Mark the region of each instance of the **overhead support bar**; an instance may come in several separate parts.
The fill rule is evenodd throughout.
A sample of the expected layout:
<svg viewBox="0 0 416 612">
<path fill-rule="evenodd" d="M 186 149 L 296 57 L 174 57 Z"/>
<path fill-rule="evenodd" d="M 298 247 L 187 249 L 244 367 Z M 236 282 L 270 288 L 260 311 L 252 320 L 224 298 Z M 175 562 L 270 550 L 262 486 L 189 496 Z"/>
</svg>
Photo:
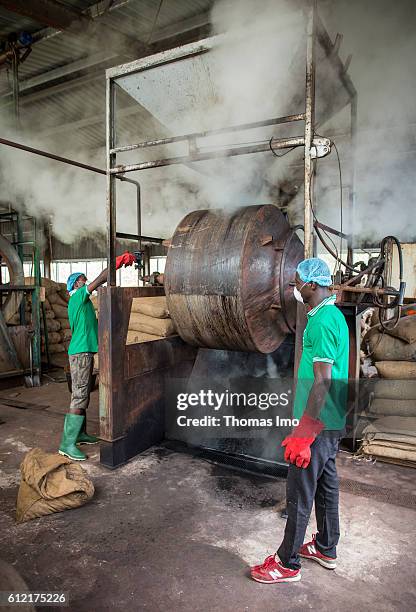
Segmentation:
<svg viewBox="0 0 416 612">
<path fill-rule="evenodd" d="M 304 146 L 306 140 L 302 137 L 295 137 L 284 139 L 276 139 L 255 145 L 235 147 L 231 148 L 217 149 L 210 151 L 203 152 L 199 151 L 193 154 L 149 161 L 128 165 L 119 165 L 108 170 L 110 175 L 117 175 L 130 172 L 177 164 L 181 164 L 235 156 L 263 152 L 272 151 L 280 149 L 289 149 Z"/>
<path fill-rule="evenodd" d="M 305 119 L 305 113 L 290 115 L 257 122 L 248 123 L 227 127 L 205 131 L 192 133 L 184 135 L 164 138 L 141 142 L 136 144 L 129 145 L 118 147 L 111 149 L 111 153 L 117 153 L 150 147 L 169 144 L 213 136 L 228 133 L 253 129 L 292 122 L 301 121 Z"/>
</svg>

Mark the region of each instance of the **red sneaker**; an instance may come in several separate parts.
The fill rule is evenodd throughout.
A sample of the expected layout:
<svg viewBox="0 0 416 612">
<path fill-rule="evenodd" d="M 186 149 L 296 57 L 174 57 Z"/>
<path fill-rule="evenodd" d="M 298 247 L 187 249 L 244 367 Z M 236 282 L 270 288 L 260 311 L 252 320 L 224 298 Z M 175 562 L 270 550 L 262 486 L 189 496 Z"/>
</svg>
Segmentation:
<svg viewBox="0 0 416 612">
<path fill-rule="evenodd" d="M 309 559 L 316 560 L 319 564 L 328 569 L 335 569 L 337 565 L 336 558 L 331 558 L 322 554 L 318 549 L 316 545 L 316 534 L 313 534 L 312 539 L 310 542 L 303 544 L 299 551 L 299 556 Z"/>
<path fill-rule="evenodd" d="M 294 570 L 283 567 L 280 561 L 276 562 L 275 555 L 271 555 L 266 558 L 263 564 L 254 566 L 250 569 L 252 580 L 263 583 L 271 583 L 290 582 L 299 581 L 301 578 L 301 574 L 300 569 Z"/>
</svg>

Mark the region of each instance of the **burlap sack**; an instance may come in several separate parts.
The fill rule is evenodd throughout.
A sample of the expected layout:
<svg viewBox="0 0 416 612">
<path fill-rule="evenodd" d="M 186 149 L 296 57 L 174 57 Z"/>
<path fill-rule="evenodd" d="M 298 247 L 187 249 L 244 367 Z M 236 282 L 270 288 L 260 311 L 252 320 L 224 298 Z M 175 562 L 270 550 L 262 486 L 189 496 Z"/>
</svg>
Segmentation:
<svg viewBox="0 0 416 612">
<path fill-rule="evenodd" d="M 62 341 L 68 341 L 71 339 L 72 335 L 71 329 L 62 329 L 60 333 L 60 337 Z"/>
<path fill-rule="evenodd" d="M 129 330 L 132 330 L 158 336 L 163 336 L 164 337 L 172 335 L 175 333 L 175 329 L 172 319 L 158 319 L 139 313 L 132 312 L 130 316 L 129 326 Z"/>
<path fill-rule="evenodd" d="M 374 398 L 370 405 L 369 410 L 371 414 L 378 415 L 412 417 L 416 417 L 416 400 L 406 400 L 378 398 Z"/>
<path fill-rule="evenodd" d="M 395 379 L 416 379 L 416 362 L 404 361 L 377 361 L 375 365 L 379 374 L 382 378 Z"/>
<path fill-rule="evenodd" d="M 98 311 L 99 310 L 98 305 L 98 295 L 95 294 L 91 296 L 90 299 L 96 311 Z"/>
<path fill-rule="evenodd" d="M 414 400 L 416 403 L 416 380 L 399 381 L 383 379 L 372 379 L 371 390 L 376 398 L 381 398 L 397 400 Z"/>
<path fill-rule="evenodd" d="M 65 352 L 65 348 L 64 344 L 60 341 L 59 343 L 53 343 L 49 344 L 49 352 L 52 354 L 61 353 Z"/>
<path fill-rule="evenodd" d="M 59 296 L 62 298 L 65 303 L 68 303 L 70 298 L 70 297 L 65 285 L 65 288 L 62 289 L 62 287 L 58 292 Z"/>
<path fill-rule="evenodd" d="M 415 314 L 410 316 L 406 316 L 401 318 L 398 323 L 396 327 L 392 330 L 387 332 L 388 334 L 409 343 L 416 343 L 416 318 Z"/>
<path fill-rule="evenodd" d="M 61 324 L 60 326 L 59 320 L 55 319 L 51 318 L 53 319 L 46 319 L 46 324 L 48 332 L 56 332 L 60 330 L 61 328 Z M 43 326 L 43 321 L 42 323 L 42 328 Z"/>
<path fill-rule="evenodd" d="M 65 308 L 67 308 L 67 304 L 66 300 L 64 300 L 58 292 L 54 293 L 51 293 L 48 298 L 51 305 L 51 306 L 55 305 L 59 305 Z"/>
<path fill-rule="evenodd" d="M 383 334 L 374 331 L 368 335 L 368 339 L 372 358 L 376 361 L 382 361 L 386 360 L 393 361 L 411 361 L 416 360 L 416 343 L 410 344 L 398 338 L 388 335 L 387 333 Z"/>
<path fill-rule="evenodd" d="M 46 310 L 45 314 L 45 318 L 48 319 L 53 319 L 55 318 L 55 314 L 53 310 Z"/>
<path fill-rule="evenodd" d="M 127 338 L 126 345 L 139 343 L 152 341 L 161 339 L 161 337 L 141 332 L 133 331 L 134 330 L 129 330 L 127 336 Z"/>
<path fill-rule="evenodd" d="M 51 331 L 48 330 L 48 344 L 51 345 L 56 344 L 61 342 L 61 337 L 59 332 Z"/>
<path fill-rule="evenodd" d="M 55 292 L 60 288 L 60 284 L 50 279 L 46 278 L 41 278 L 41 287 L 45 287 L 47 295 L 49 291 L 55 291 Z M 35 278 L 33 277 L 25 277 L 25 285 L 34 285 L 35 283 Z"/>
<path fill-rule="evenodd" d="M 45 310 L 51 310 L 51 305 L 48 299 L 49 298 L 45 298 L 44 302 L 43 302 Z"/>
<path fill-rule="evenodd" d="M 67 305 L 63 306 L 59 304 L 56 304 L 52 303 L 51 305 L 56 317 L 60 319 L 63 318 L 68 318 L 68 310 Z"/>
<path fill-rule="evenodd" d="M 68 317 L 67 316 L 63 318 L 59 317 L 58 319 L 62 330 L 66 329 L 70 329 L 70 326 Z"/>
<path fill-rule="evenodd" d="M 145 315 L 156 318 L 169 318 L 169 312 L 167 304 L 166 296 L 157 296 L 155 297 L 145 297 L 133 298 L 132 303 L 131 312 L 144 314 Z"/>
<path fill-rule="evenodd" d="M 16 521 L 20 523 L 42 516 L 83 505 L 93 497 L 94 491 L 94 486 L 86 473 L 80 465 L 58 454 L 48 454 L 38 448 L 36 448 L 27 453 L 20 467 L 22 479 L 18 493 L 16 513 Z"/>
</svg>

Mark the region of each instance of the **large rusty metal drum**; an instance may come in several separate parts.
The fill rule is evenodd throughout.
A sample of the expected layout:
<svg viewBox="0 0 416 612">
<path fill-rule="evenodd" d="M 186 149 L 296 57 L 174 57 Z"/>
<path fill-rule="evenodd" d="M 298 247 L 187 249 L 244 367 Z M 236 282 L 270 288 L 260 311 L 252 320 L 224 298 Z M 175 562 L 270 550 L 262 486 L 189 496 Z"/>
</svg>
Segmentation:
<svg viewBox="0 0 416 612">
<path fill-rule="evenodd" d="M 171 240 L 167 257 L 164 282 L 170 314 L 182 339 L 189 344 L 201 347 L 270 353 L 277 349 L 288 333 L 294 330 L 296 318 L 296 302 L 289 282 L 293 280 L 296 266 L 303 256 L 303 245 L 280 210 L 272 205 L 242 207 L 231 214 L 220 211 L 200 210 L 189 213 L 179 224 Z"/>
</svg>

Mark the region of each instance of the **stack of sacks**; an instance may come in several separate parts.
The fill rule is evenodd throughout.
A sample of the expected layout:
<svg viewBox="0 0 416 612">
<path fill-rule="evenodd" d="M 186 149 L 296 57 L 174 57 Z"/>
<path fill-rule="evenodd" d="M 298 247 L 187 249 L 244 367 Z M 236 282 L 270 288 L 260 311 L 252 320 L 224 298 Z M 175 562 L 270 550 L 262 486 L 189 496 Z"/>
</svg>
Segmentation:
<svg viewBox="0 0 416 612">
<path fill-rule="evenodd" d="M 67 350 L 71 337 L 71 333 L 69 324 L 67 307 L 69 299 L 65 283 L 58 283 L 46 278 L 41 278 L 41 286 L 45 288 L 45 299 L 43 303 L 45 314 L 46 324 L 48 335 L 48 344 L 50 354 L 63 353 Z M 30 325 L 32 317 L 31 294 L 26 295 L 26 323 Z M 43 319 L 42 312 L 41 315 L 42 341 L 42 352 L 45 353 L 45 341 Z M 19 315 L 17 312 L 8 323 L 18 325 L 20 321 Z M 35 280 L 32 276 L 25 278 L 25 285 L 34 284 Z"/>
<path fill-rule="evenodd" d="M 165 296 L 157 296 L 155 297 L 141 297 L 132 299 L 132 305 L 126 344 L 131 344 L 151 341 L 167 337 L 176 334 L 174 323 L 170 317 Z M 98 310 L 98 297 L 91 298 L 96 310 Z"/>
<path fill-rule="evenodd" d="M 370 330 L 368 337 L 370 350 L 380 379 L 375 381 L 368 415 L 374 419 L 363 431 L 363 442 L 360 451 L 365 454 L 374 456 L 381 460 L 408 465 L 416 468 L 416 316 L 405 313 L 395 328 L 383 334 L 376 329 Z"/>
</svg>

